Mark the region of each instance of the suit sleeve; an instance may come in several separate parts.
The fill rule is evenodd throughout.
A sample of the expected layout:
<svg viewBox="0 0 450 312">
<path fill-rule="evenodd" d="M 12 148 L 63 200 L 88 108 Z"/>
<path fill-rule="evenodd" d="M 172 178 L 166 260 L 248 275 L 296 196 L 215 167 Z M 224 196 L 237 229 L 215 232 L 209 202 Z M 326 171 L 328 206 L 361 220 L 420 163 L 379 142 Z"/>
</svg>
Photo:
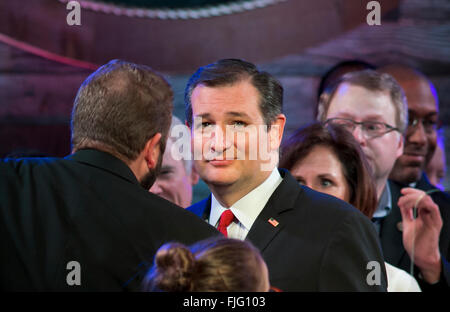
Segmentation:
<svg viewBox="0 0 450 312">
<path fill-rule="evenodd" d="M 319 285 L 320 291 L 373 291 L 380 292 L 387 290 L 387 279 L 385 267 L 380 245 L 374 226 L 368 218 L 356 211 L 352 211 L 341 223 L 337 224 L 333 235 L 329 241 L 323 257 L 320 270 Z"/>
<path fill-rule="evenodd" d="M 436 192 L 431 195 L 434 202 L 438 205 L 443 223 L 439 239 L 439 246 L 441 257 L 441 261 L 442 269 L 439 282 L 435 284 L 430 284 L 424 281 L 419 274 L 420 271 L 416 266 L 415 271 L 415 276 L 421 288 L 424 292 L 447 291 L 450 289 L 450 197 L 447 193 L 441 192 Z M 429 184 L 429 189 L 436 188 Z"/>
<path fill-rule="evenodd" d="M 450 264 L 441 253 L 441 267 L 442 269 L 440 277 L 439 282 L 434 284 L 430 284 L 424 281 L 421 277 L 419 273 L 419 269 L 415 266 L 415 277 L 419 284 L 423 292 L 439 292 L 443 291 L 447 292 L 450 288 Z"/>
<path fill-rule="evenodd" d="M 442 286 L 442 290 L 444 290 L 448 291 L 450 288 L 450 264 L 448 260 L 446 259 L 441 255 L 442 261 L 442 270 L 441 277 L 440 281 Z"/>
</svg>

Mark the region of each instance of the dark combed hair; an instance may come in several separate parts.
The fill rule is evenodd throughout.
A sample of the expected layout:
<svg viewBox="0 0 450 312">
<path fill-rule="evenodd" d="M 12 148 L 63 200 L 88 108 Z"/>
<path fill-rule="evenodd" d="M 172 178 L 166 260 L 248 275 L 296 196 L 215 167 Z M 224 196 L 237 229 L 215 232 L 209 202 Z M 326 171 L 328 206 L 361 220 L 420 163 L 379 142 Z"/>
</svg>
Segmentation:
<svg viewBox="0 0 450 312">
<path fill-rule="evenodd" d="M 153 265 L 143 280 L 143 291 L 184 292 L 221 292 L 240 291 L 247 292 L 258 291 L 262 281 L 261 265 L 263 260 L 259 252 L 250 242 L 222 237 L 217 237 L 199 242 L 189 247 L 179 243 L 168 243 L 159 248 L 155 256 Z"/>
<path fill-rule="evenodd" d="M 191 99 L 192 93 L 196 86 L 200 85 L 204 85 L 208 87 L 217 87 L 231 85 L 244 80 L 248 79 L 257 90 L 260 96 L 260 109 L 266 124 L 270 126 L 277 116 L 282 113 L 283 93 L 283 88 L 278 80 L 268 73 L 259 71 L 254 64 L 238 59 L 223 59 L 200 68 L 191 76 L 185 90 L 185 113 L 188 124 L 191 125 L 192 121 L 192 106 Z"/>
<path fill-rule="evenodd" d="M 312 150 L 318 146 L 329 147 L 335 154 L 342 165 L 344 176 L 350 188 L 350 203 L 371 219 L 376 208 L 377 200 L 376 189 L 372 177 L 370 167 L 358 143 L 350 132 L 340 126 L 334 125 L 324 125 L 320 123 L 316 123 L 299 129 L 283 144 L 279 167 L 292 170 L 297 163 L 307 157 Z"/>
<path fill-rule="evenodd" d="M 170 86 L 164 78 L 149 67 L 135 64 L 120 60 L 113 60 L 98 69 L 85 80 L 78 91 L 74 104 L 71 123 L 72 135 L 72 150 L 77 150 L 87 148 L 95 148 L 109 152 L 122 159 L 129 161 L 135 160 L 139 154 L 144 148 L 147 141 L 157 133 L 162 133 L 161 146 L 161 152 L 164 152 L 165 145 L 171 120 L 173 101 L 173 93 Z"/>
</svg>

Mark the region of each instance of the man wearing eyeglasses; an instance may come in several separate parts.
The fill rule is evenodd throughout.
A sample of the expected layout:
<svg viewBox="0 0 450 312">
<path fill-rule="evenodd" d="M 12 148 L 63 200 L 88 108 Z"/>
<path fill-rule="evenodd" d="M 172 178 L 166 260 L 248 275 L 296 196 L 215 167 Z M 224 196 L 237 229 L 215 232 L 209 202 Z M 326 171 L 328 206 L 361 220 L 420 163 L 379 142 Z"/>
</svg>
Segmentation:
<svg viewBox="0 0 450 312">
<path fill-rule="evenodd" d="M 398 158 L 388 179 L 395 181 L 391 183 L 394 199 L 402 187 L 410 186 L 426 192 L 437 188 L 429 182 L 424 172 L 426 166 L 431 159 L 436 149 L 437 141 L 437 130 L 440 125 L 438 99 L 436 90 L 430 81 L 421 73 L 409 67 L 398 65 L 390 65 L 379 69 L 380 72 L 388 73 L 395 78 L 404 91 L 407 99 L 409 120 L 407 129 L 405 133 L 404 154 Z M 436 192 L 430 195 L 433 201 L 439 208 L 443 225 L 439 237 L 439 250 L 435 249 L 429 253 L 440 253 L 442 259 L 450 260 L 450 196 L 442 192 Z M 434 288 L 440 284 L 450 284 L 450 269 L 448 263 L 440 261 L 439 266 L 442 266 L 441 275 Z"/>
<path fill-rule="evenodd" d="M 401 86 L 404 91 L 407 98 L 409 119 L 407 130 L 405 134 L 405 149 L 403 155 L 398 158 L 390 175 L 390 179 L 394 181 L 406 184 L 416 183 L 424 177 L 423 172 L 425 166 L 432 157 L 436 147 L 437 141 L 437 130 L 439 123 L 439 112 L 437 94 L 432 84 L 420 73 L 410 68 L 397 65 L 391 65 L 380 69 L 380 71 L 385 72 L 394 77 Z"/>
<path fill-rule="evenodd" d="M 318 109 L 318 119 L 323 122 L 343 125 L 351 132 L 359 143 L 372 169 L 375 181 L 379 203 L 378 207 L 373 216 L 373 221 L 379 233 L 386 262 L 410 272 L 410 258 L 413 254 L 415 263 L 421 274 L 415 274 L 423 288 L 442 280 L 442 264 L 438 246 L 439 236 L 442 226 L 442 221 L 438 206 L 427 196 L 422 191 L 407 189 L 393 193 L 393 184 L 388 183 L 388 178 L 398 158 L 403 155 L 404 145 L 403 135 L 407 130 L 408 121 L 407 104 L 405 96 L 400 86 L 391 75 L 370 70 L 365 70 L 344 75 L 331 91 L 328 97 L 322 97 Z M 409 219 L 417 199 L 424 196 L 417 208 L 420 212 L 416 224 Z M 401 202 L 397 205 L 398 198 L 402 193 Z"/>
<path fill-rule="evenodd" d="M 403 152 L 403 142 L 402 135 L 407 125 L 407 114 L 406 105 L 401 88 L 389 75 L 381 75 L 371 69 L 347 74 L 333 90 L 327 100 L 319 102 L 319 114 L 318 119 L 323 122 L 327 122 L 344 125 L 352 132 L 355 138 L 360 144 L 373 172 L 379 199 L 385 190 L 387 180 L 396 160 Z"/>
</svg>

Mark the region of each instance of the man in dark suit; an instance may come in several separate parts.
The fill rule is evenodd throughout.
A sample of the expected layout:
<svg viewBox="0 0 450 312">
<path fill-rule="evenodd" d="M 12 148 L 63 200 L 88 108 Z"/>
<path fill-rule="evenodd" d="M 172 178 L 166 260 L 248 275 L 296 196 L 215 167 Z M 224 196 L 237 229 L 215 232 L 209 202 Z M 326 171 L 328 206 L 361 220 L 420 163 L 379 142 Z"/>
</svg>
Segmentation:
<svg viewBox="0 0 450 312">
<path fill-rule="evenodd" d="M 284 291 L 386 291 L 386 275 L 377 235 L 370 221 L 353 207 L 337 199 L 299 185 L 287 171 L 277 169 L 278 155 L 286 118 L 282 113 L 282 87 L 276 79 L 267 73 L 261 72 L 252 64 L 241 60 L 227 59 L 200 68 L 190 79 L 185 92 L 186 115 L 187 123 L 191 130 L 193 150 L 196 170 L 212 191 L 211 197 L 188 208 L 229 237 L 249 240 L 260 249 L 268 267 L 271 285 Z"/>
<path fill-rule="evenodd" d="M 387 73 L 394 77 L 404 90 L 408 105 L 409 122 L 404 137 L 404 153 L 397 160 L 389 176 L 392 196 L 392 213 L 382 222 L 380 235 L 384 252 L 386 258 L 398 263 L 401 268 L 409 270 L 410 260 L 405 251 L 402 241 L 402 235 L 398 228 L 401 221 L 401 212 L 397 203 L 403 192 L 401 188 L 412 187 L 424 191 L 429 191 L 437 188 L 430 184 L 424 172 L 427 163 L 431 160 L 437 144 L 437 130 L 439 123 L 439 103 L 436 91 L 431 82 L 421 73 L 409 67 L 400 65 L 389 65 L 378 70 Z M 442 192 L 435 192 L 430 195 L 433 202 L 428 205 L 423 205 L 425 213 L 421 214 L 419 209 L 418 220 L 420 221 L 427 215 L 433 212 L 442 219 L 429 223 L 424 234 L 430 237 L 424 247 L 417 245 L 415 253 L 416 275 L 422 290 L 449 289 L 450 283 L 450 196 Z M 424 270 L 432 273 L 424 274 Z M 407 249 L 409 255 L 412 250 Z M 401 226 L 404 228 L 404 221 Z M 430 278 L 426 278 L 428 274 Z"/>
<path fill-rule="evenodd" d="M 169 241 L 180 241 L 188 244 L 218 234 L 214 228 L 198 220 L 196 216 L 147 191 L 155 179 L 161 163 L 171 117 L 173 95 L 169 84 L 160 76 L 145 66 L 114 60 L 103 66 L 86 79 L 79 90 L 74 105 L 72 117 L 72 136 L 73 154 L 65 158 L 41 158 L 5 159 L 0 162 L 0 289 L 11 291 L 106 291 L 139 290 L 142 275 L 159 247 Z"/>
</svg>

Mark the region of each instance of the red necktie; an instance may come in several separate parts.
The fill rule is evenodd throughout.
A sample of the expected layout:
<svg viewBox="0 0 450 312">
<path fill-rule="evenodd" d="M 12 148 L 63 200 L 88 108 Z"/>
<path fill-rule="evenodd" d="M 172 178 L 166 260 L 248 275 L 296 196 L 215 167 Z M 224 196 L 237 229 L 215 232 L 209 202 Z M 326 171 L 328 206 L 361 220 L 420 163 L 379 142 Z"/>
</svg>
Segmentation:
<svg viewBox="0 0 450 312">
<path fill-rule="evenodd" d="M 228 237 L 227 228 L 232 222 L 234 220 L 234 216 L 231 210 L 230 209 L 226 209 L 222 214 L 220 218 L 218 227 L 217 229 L 226 237 Z"/>
</svg>

